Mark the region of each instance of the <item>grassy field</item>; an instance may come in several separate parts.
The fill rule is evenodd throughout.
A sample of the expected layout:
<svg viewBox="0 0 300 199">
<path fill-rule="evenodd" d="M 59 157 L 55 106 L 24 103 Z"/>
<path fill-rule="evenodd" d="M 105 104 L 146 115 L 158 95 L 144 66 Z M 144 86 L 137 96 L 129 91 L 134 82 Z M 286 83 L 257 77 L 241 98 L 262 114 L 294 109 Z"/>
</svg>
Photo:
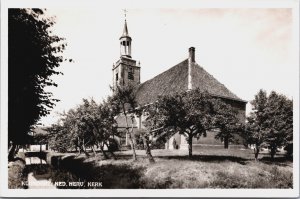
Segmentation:
<svg viewBox="0 0 300 199">
<path fill-rule="evenodd" d="M 194 158 L 188 160 L 187 151 L 179 150 L 154 150 L 152 152 L 156 162 L 151 165 L 145 155 L 145 151 L 137 150 L 138 157 L 138 161 L 131 161 L 131 151 L 117 152 L 117 160 L 108 159 L 104 161 L 99 153 L 96 157 L 87 158 L 83 155 L 77 156 L 70 156 L 65 159 L 65 164 L 68 169 L 76 168 L 73 172 L 82 179 L 103 181 L 103 188 L 194 188 L 293 188 L 292 165 L 292 161 L 288 161 L 280 154 L 276 157 L 275 161 L 271 162 L 268 154 L 264 154 L 260 155 L 260 161 L 255 162 L 253 152 L 250 150 L 230 149 L 226 150 L 222 149 L 206 148 L 201 148 L 194 152 Z"/>
</svg>

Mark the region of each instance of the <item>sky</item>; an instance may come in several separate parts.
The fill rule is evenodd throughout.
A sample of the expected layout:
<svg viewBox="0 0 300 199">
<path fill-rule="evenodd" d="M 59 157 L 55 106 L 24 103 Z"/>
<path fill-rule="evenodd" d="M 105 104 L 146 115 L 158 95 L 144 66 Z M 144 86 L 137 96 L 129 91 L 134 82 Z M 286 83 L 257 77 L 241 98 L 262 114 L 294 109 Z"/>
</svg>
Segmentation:
<svg viewBox="0 0 300 199">
<path fill-rule="evenodd" d="M 199 8 L 195 7 L 183 8 L 127 8 L 127 21 L 129 34 L 132 38 L 132 58 L 141 62 L 141 82 L 148 80 L 182 61 L 188 57 L 188 48 L 192 46 L 196 49 L 196 62 L 223 84 L 231 91 L 243 100 L 251 101 L 260 88 L 269 92 L 274 90 L 287 96 L 292 99 L 298 94 L 298 67 L 294 48 L 295 38 L 293 34 L 293 17 L 291 8 Z M 58 113 L 69 110 L 82 102 L 82 98 L 92 98 L 99 102 L 111 94 L 109 87 L 112 83 L 112 66 L 120 57 L 119 37 L 122 33 L 125 19 L 123 10 L 119 8 L 105 8 L 83 6 L 79 7 L 49 8 L 46 15 L 55 16 L 56 24 L 52 27 L 53 33 L 65 38 L 68 45 L 64 53 L 64 57 L 73 59 L 75 61 L 62 63 L 58 70 L 65 74 L 52 78 L 59 86 L 46 89 L 52 92 L 54 97 L 60 100 L 48 116 L 41 119 L 41 124 L 48 125 L 55 122 L 59 117 Z M 247 103 L 247 114 L 251 111 L 250 103 Z"/>
</svg>

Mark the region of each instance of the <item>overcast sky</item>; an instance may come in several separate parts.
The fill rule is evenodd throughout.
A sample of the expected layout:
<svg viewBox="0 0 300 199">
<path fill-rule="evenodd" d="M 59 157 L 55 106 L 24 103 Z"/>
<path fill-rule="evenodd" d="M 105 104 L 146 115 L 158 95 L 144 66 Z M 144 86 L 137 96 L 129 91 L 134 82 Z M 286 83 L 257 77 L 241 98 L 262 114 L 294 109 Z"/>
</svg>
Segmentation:
<svg viewBox="0 0 300 199">
<path fill-rule="evenodd" d="M 298 74 L 298 66 L 294 55 L 292 31 L 293 29 L 292 10 L 280 8 L 269 9 L 263 8 L 250 9 L 246 8 L 217 8 L 213 9 L 189 8 L 180 9 L 171 8 L 131 9 L 127 13 L 127 20 L 129 33 L 132 38 L 132 58 L 141 62 L 141 82 L 148 80 L 180 62 L 188 57 L 188 48 L 192 46 L 196 48 L 196 62 L 239 97 L 248 101 L 252 100 L 261 87 L 269 92 L 273 90 L 286 95 L 291 98 L 297 95 Z M 47 125 L 56 121 L 59 116 L 55 113 L 75 107 L 84 98 L 93 97 L 96 101 L 100 101 L 111 93 L 109 87 L 112 83 L 112 64 L 119 59 L 119 37 L 121 36 L 124 24 L 124 15 L 121 8 L 110 8 L 86 7 L 58 8 L 48 9 L 48 16 L 56 16 L 56 24 L 53 28 L 55 34 L 66 38 L 68 45 L 64 53 L 67 58 L 73 58 L 74 63 L 63 63 L 59 69 L 65 75 L 52 78 L 59 86 L 55 88 L 50 88 L 56 98 L 61 99 L 50 115 L 42 119 L 42 123 Z M 248 104 L 247 113 L 252 109 Z"/>
</svg>

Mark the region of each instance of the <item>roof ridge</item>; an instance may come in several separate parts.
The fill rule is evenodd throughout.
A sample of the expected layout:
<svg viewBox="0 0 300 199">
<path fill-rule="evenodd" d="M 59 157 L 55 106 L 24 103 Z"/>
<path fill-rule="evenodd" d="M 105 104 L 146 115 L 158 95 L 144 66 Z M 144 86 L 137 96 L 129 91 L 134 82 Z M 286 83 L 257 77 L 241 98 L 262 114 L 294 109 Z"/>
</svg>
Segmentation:
<svg viewBox="0 0 300 199">
<path fill-rule="evenodd" d="M 167 72 L 172 69 L 174 69 L 172 68 L 183 63 L 186 61 L 188 61 L 188 58 L 182 61 L 177 64 L 174 65 L 161 73 L 155 76 L 150 79 L 147 80 L 139 85 L 140 86 L 145 83 L 152 80 L 157 77 Z"/>
<path fill-rule="evenodd" d="M 189 59 L 187 58 L 182 61 L 150 79 L 140 84 L 139 84 L 136 97 L 138 102 L 140 105 L 153 102 L 156 100 L 159 95 L 166 95 L 184 91 L 188 90 L 189 66 Z M 204 91 L 205 89 L 212 95 L 217 96 L 223 98 L 234 100 L 242 102 L 247 102 L 240 98 L 228 89 L 225 85 L 220 82 L 212 75 L 208 72 L 199 64 L 195 62 L 192 62 L 191 82 L 193 88 L 199 88 Z"/>
</svg>

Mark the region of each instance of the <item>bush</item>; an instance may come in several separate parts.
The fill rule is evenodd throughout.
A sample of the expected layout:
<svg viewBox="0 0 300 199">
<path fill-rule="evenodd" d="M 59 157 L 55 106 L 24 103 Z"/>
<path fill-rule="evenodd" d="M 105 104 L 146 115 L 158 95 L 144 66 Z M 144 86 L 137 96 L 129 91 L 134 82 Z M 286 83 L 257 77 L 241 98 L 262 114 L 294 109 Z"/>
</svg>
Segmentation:
<svg viewBox="0 0 300 199">
<path fill-rule="evenodd" d="M 144 144 L 144 142 L 142 136 L 140 134 L 136 134 L 134 135 L 135 141 L 135 146 L 137 150 L 144 150 L 145 149 Z"/>
<path fill-rule="evenodd" d="M 118 151 L 120 148 L 117 140 L 113 138 L 109 138 L 108 143 L 109 141 L 108 150 L 113 152 L 115 151 Z"/>
<path fill-rule="evenodd" d="M 27 176 L 24 176 L 25 163 L 23 160 L 19 159 L 18 159 L 13 162 L 11 162 L 9 163 L 8 174 L 8 188 L 11 189 L 18 189 L 27 188 L 22 185 L 22 180 L 23 182 L 27 181 Z"/>
<path fill-rule="evenodd" d="M 286 156 L 288 157 L 292 157 L 293 155 L 293 143 L 290 143 L 292 144 L 287 144 L 289 145 L 285 146 L 284 150 L 286 151 Z"/>
</svg>

